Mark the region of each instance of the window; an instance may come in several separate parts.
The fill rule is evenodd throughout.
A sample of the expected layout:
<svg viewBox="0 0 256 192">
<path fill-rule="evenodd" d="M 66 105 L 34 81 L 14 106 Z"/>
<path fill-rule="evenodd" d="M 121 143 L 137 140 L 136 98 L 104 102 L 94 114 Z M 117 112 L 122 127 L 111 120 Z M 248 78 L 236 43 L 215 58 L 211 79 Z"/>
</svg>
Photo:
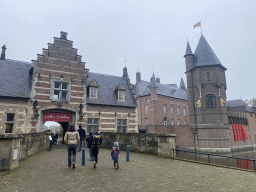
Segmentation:
<svg viewBox="0 0 256 192">
<path fill-rule="evenodd" d="M 127 125 L 127 119 L 117 119 L 117 132 L 121 132 L 126 133 Z"/>
<path fill-rule="evenodd" d="M 172 105 L 171 107 L 171 115 L 175 114 L 174 113 L 174 109 Z"/>
<path fill-rule="evenodd" d="M 145 118 L 145 125 L 148 125 L 148 118 Z"/>
<path fill-rule="evenodd" d="M 177 115 L 180 115 L 180 109 L 181 108 L 177 107 Z"/>
<path fill-rule="evenodd" d="M 97 88 L 95 87 L 90 87 L 90 98 L 94 99 L 98 98 L 97 93 Z"/>
<path fill-rule="evenodd" d="M 118 100 L 121 101 L 125 101 L 125 92 L 121 90 L 119 90 L 118 93 Z"/>
<path fill-rule="evenodd" d="M 183 112 L 184 118 L 186 115 L 186 110 L 187 109 L 183 108 Z"/>
<path fill-rule="evenodd" d="M 98 97 L 98 88 L 99 86 L 96 80 L 95 79 L 91 81 L 88 86 L 89 90 L 89 98 L 92 99 L 97 99 Z"/>
<path fill-rule="evenodd" d="M 69 89 L 69 83 L 67 82 L 57 81 L 53 81 L 53 94 L 52 98 L 53 100 L 57 100 L 68 101 Z"/>
<path fill-rule="evenodd" d="M 87 125 L 87 131 L 88 133 L 93 132 L 95 132 L 98 128 L 99 130 L 99 118 L 88 118 Z"/>
<path fill-rule="evenodd" d="M 171 119 L 171 124 L 174 125 L 174 119 Z"/>
<path fill-rule="evenodd" d="M 148 114 L 148 105 L 146 105 L 144 106 L 145 112 L 145 114 Z"/>
<path fill-rule="evenodd" d="M 206 95 L 206 106 L 209 107 L 216 107 L 216 104 L 215 95 Z"/>
<path fill-rule="evenodd" d="M 7 116 L 6 119 L 6 124 L 5 122 L 6 126 L 5 133 L 12 133 L 13 131 L 14 122 L 14 118 L 15 114 L 13 113 L 9 113 L 5 115 Z"/>
<path fill-rule="evenodd" d="M 164 117 L 164 125 L 167 125 L 167 119 L 168 118 Z"/>
<path fill-rule="evenodd" d="M 186 106 L 185 102 L 183 102 L 183 106 Z"/>
<path fill-rule="evenodd" d="M 186 119 L 185 121 L 184 119 L 184 125 L 188 124 L 187 123 Z"/>
<path fill-rule="evenodd" d="M 166 109 L 166 105 L 163 105 L 163 113 L 166 114 L 167 113 Z"/>
<path fill-rule="evenodd" d="M 147 99 L 147 103 L 151 102 L 150 101 L 150 99 Z"/>
<path fill-rule="evenodd" d="M 144 103 L 142 98 L 141 103 L 143 104 Z"/>
<path fill-rule="evenodd" d="M 173 104 L 173 100 L 171 100 L 170 103 Z"/>
<path fill-rule="evenodd" d="M 180 121 L 181 122 L 179 118 L 178 120 L 178 125 L 180 125 Z"/>
<path fill-rule="evenodd" d="M 177 105 L 179 105 L 179 101 L 177 101 Z"/>
</svg>

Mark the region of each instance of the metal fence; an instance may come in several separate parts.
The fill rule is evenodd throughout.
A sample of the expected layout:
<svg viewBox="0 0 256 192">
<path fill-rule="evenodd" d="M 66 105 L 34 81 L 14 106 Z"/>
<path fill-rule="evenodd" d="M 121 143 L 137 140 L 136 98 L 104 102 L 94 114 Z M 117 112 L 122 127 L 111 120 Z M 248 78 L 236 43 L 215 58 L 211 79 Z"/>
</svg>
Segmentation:
<svg viewBox="0 0 256 192">
<path fill-rule="evenodd" d="M 186 159 L 199 161 L 204 162 L 210 164 L 215 164 L 222 165 L 239 168 L 252 170 L 256 171 L 256 167 L 255 164 L 256 159 L 252 159 L 246 158 L 236 157 L 224 155 L 207 153 L 202 152 L 192 151 L 177 149 L 172 149 L 173 153 L 173 158 L 175 158 L 174 153 L 175 150 L 176 152 L 176 158 Z"/>
<path fill-rule="evenodd" d="M 0 158 L 0 163 L 2 160 L 2 173 L 4 170 L 4 161 L 7 159 L 5 158 L 1 159 Z"/>
</svg>

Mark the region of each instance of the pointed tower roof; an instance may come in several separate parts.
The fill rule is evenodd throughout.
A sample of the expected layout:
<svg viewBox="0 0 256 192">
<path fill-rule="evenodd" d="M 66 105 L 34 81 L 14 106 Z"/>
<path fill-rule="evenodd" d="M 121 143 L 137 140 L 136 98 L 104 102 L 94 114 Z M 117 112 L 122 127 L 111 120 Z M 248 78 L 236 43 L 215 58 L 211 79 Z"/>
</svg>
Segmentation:
<svg viewBox="0 0 256 192">
<path fill-rule="evenodd" d="M 253 101 L 252 108 L 256 108 L 256 99 L 253 99 Z"/>
<path fill-rule="evenodd" d="M 189 42 L 187 42 L 187 44 L 186 51 L 184 56 L 189 55 L 193 54 L 192 55 L 194 54 L 192 52 L 191 49 Z"/>
<path fill-rule="evenodd" d="M 226 69 L 221 63 L 215 54 L 206 40 L 202 34 L 200 38 L 200 39 L 194 54 L 195 56 L 195 65 L 194 67 L 206 66 L 219 65 L 223 67 L 226 71 Z"/>
<path fill-rule="evenodd" d="M 157 86 L 154 73 L 153 74 L 152 79 L 150 87 L 153 88 L 157 88 Z"/>
<path fill-rule="evenodd" d="M 183 78 L 181 76 L 180 88 L 184 90 L 186 90 L 186 88 Z"/>
</svg>

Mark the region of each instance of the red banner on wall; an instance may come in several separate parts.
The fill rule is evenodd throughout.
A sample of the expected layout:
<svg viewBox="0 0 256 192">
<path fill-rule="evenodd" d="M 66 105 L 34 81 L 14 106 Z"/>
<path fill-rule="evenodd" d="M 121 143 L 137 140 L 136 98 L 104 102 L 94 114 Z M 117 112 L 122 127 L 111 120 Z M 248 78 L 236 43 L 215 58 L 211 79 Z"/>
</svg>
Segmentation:
<svg viewBox="0 0 256 192">
<path fill-rule="evenodd" d="M 71 122 L 72 120 L 72 114 L 70 113 L 54 112 L 44 112 L 43 119 L 43 121 L 48 121 L 63 122 Z"/>
</svg>

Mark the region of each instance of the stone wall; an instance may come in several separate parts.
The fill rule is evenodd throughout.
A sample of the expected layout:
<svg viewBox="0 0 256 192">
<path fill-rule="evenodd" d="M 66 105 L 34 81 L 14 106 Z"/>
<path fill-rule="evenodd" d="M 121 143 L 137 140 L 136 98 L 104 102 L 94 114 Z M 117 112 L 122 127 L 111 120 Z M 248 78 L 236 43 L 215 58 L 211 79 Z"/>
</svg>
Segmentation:
<svg viewBox="0 0 256 192">
<path fill-rule="evenodd" d="M 52 133 L 42 132 L 40 133 L 31 133 L 23 134 L 23 136 L 21 139 L 20 143 L 19 158 L 21 160 L 25 159 L 36 153 L 44 150 L 49 148 L 50 143 L 49 141 L 49 137 L 51 134 Z"/>
<path fill-rule="evenodd" d="M 154 134 L 150 134 L 128 133 L 110 133 L 104 132 L 106 133 L 101 133 L 103 138 L 103 142 L 102 147 L 105 148 L 111 149 L 112 148 L 115 141 L 118 141 L 120 149 L 124 151 L 128 148 L 126 147 L 129 146 L 129 150 L 132 152 L 137 152 L 150 154 L 162 156 L 168 156 L 172 155 L 171 152 L 172 154 L 171 148 L 175 148 L 175 135 L 173 134 L 160 134 L 158 135 Z"/>
<path fill-rule="evenodd" d="M 44 150 L 49 148 L 50 143 L 49 140 L 49 136 L 51 133 L 42 132 L 40 133 L 29 133 L 21 135 L 11 134 L 0 135 L 0 159 L 6 158 L 4 165 L 4 170 L 11 170 L 19 166 L 19 161 L 20 161 L 29 157 L 36 153 Z"/>
</svg>

